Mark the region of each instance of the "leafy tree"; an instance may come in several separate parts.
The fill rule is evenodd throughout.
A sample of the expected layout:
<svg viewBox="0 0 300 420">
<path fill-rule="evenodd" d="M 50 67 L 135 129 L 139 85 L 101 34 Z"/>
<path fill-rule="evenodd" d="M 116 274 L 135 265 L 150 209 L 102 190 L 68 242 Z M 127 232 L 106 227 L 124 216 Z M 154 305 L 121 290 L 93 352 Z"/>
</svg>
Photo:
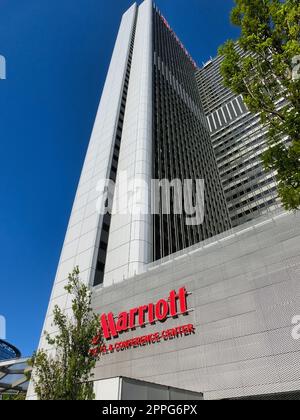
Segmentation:
<svg viewBox="0 0 300 420">
<path fill-rule="evenodd" d="M 65 288 L 68 293 L 73 296 L 72 305 L 72 311 L 73 315 L 69 318 L 57 305 L 53 310 L 54 320 L 53 324 L 57 327 L 58 332 L 56 336 L 52 337 L 46 332 L 46 340 L 54 351 L 48 352 L 40 350 L 34 355 L 30 363 L 33 368 L 32 378 L 36 395 L 41 400 L 91 400 L 95 398 L 93 391 L 93 386 L 91 380 L 93 376 L 92 372 L 98 359 L 100 354 L 99 350 L 102 342 L 102 332 L 99 325 L 99 321 L 96 315 L 92 313 L 91 304 L 91 294 L 89 290 L 85 285 L 81 283 L 79 276 L 80 272 L 77 266 L 70 275 L 68 284 Z M 96 349 L 91 350 L 91 346 L 96 346 Z"/>
<path fill-rule="evenodd" d="M 26 399 L 26 393 L 24 392 L 18 392 L 20 393 L 12 394 L 3 394 L 2 396 L 2 400 L 5 401 L 22 401 Z"/>
<path fill-rule="evenodd" d="M 278 192 L 283 204 L 287 210 L 295 210 L 300 208 L 300 75 L 298 63 L 300 63 L 300 0 L 235 0 L 236 4 L 231 14 L 231 22 L 241 28 L 241 34 L 237 43 L 230 41 L 220 48 L 219 52 L 224 58 L 221 69 L 225 85 L 237 94 L 242 94 L 250 111 L 259 114 L 263 124 L 267 124 L 269 128 L 268 141 L 268 149 L 262 156 L 265 168 L 277 171 Z"/>
</svg>

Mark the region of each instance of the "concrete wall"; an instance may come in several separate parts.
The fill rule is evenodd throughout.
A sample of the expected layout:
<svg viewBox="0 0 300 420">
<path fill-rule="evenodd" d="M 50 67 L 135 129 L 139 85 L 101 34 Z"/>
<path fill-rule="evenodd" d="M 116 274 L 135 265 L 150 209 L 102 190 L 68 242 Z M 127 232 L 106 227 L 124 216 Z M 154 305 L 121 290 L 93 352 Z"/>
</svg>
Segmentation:
<svg viewBox="0 0 300 420">
<path fill-rule="evenodd" d="M 117 314 L 122 311 L 168 297 L 169 291 L 184 286 L 193 294 L 188 297 L 188 307 L 196 309 L 187 316 L 169 320 L 163 324 L 158 324 L 121 335 L 122 340 L 193 322 L 197 326 L 195 335 L 146 347 L 103 356 L 96 369 L 96 380 L 118 376 L 124 376 L 204 393 L 206 399 L 222 398 L 300 390 L 300 342 L 292 338 L 292 318 L 300 313 L 300 214 L 283 214 L 270 219 L 262 218 L 202 243 L 157 265 L 149 266 L 148 272 L 111 287 L 99 289 L 94 293 L 94 308 L 99 313 L 112 311 Z"/>
<path fill-rule="evenodd" d="M 164 401 L 191 400 L 203 400 L 203 394 L 191 392 L 187 390 L 182 390 L 157 384 L 141 381 L 134 380 L 129 378 L 118 378 L 114 378 L 101 380 L 94 383 L 95 396 L 97 401 L 120 400 L 130 401 L 135 400 L 153 400 L 157 401 L 160 400 Z"/>
</svg>

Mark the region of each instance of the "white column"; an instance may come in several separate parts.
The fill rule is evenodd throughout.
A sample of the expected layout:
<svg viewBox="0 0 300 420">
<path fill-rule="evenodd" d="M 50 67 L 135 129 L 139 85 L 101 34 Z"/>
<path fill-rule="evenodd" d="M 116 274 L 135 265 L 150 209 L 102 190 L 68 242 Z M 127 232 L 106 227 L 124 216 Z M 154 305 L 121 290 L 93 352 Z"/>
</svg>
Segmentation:
<svg viewBox="0 0 300 420">
<path fill-rule="evenodd" d="M 152 21 L 153 8 L 151 0 L 147 0 L 139 6 L 135 41 L 124 122 L 118 170 L 117 184 L 120 189 L 120 174 L 125 172 L 129 179 L 142 179 L 143 183 L 139 189 L 140 197 L 147 209 L 147 214 L 142 215 L 132 214 L 132 208 L 126 204 L 120 207 L 120 201 L 114 200 L 114 213 L 111 224 L 104 282 L 104 286 L 109 286 L 143 271 L 152 258 L 152 219 L 150 205 L 150 191 L 152 175 L 152 78 L 153 62 Z M 119 208 L 115 209 L 117 204 Z"/>
</svg>

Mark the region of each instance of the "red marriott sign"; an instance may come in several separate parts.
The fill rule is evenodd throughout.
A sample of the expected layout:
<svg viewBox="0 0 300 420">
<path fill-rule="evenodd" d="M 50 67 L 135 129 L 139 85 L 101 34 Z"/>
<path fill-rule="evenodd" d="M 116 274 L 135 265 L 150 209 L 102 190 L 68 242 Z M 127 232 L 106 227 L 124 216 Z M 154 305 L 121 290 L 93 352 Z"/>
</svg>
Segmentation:
<svg viewBox="0 0 300 420">
<path fill-rule="evenodd" d="M 178 292 L 175 291 L 171 291 L 167 299 L 161 299 L 155 303 L 151 303 L 147 305 L 142 306 L 131 309 L 127 312 L 121 312 L 116 318 L 112 312 L 107 314 L 101 314 L 100 321 L 104 338 L 107 340 L 118 337 L 120 333 L 123 333 L 138 327 L 144 327 L 149 324 L 154 324 L 157 322 L 164 322 L 168 318 L 174 318 L 188 313 L 187 304 L 187 299 L 188 293 L 185 287 L 181 287 Z"/>
</svg>

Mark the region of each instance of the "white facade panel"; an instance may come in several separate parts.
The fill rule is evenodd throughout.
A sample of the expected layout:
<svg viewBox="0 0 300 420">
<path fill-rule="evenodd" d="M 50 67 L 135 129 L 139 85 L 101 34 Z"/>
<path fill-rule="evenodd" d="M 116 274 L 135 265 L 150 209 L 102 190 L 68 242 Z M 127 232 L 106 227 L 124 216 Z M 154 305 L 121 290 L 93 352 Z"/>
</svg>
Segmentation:
<svg viewBox="0 0 300 420">
<path fill-rule="evenodd" d="M 115 138 L 115 134 L 119 113 L 121 99 L 120 95 L 123 85 L 127 66 L 131 37 L 137 5 L 133 5 L 123 16 L 100 103 L 80 179 L 60 260 L 43 330 L 52 333 L 56 333 L 52 326 L 52 312 L 54 304 L 58 304 L 63 309 L 70 310 L 70 301 L 64 289 L 68 275 L 77 264 L 81 272 L 81 279 L 87 284 L 92 280 L 95 270 L 95 260 L 97 249 L 98 230 L 101 225 L 102 216 L 100 216 L 96 206 L 98 197 L 97 186 L 99 179 L 108 178 L 110 169 L 112 150 Z M 34 394 L 32 384 L 29 385 L 28 399 L 34 399 Z M 43 334 L 39 347 L 48 349 Z"/>
<path fill-rule="evenodd" d="M 152 65 L 153 56 L 152 35 L 152 12 L 153 8 L 151 0 L 147 0 L 139 7 L 128 94 L 123 129 L 121 148 L 118 169 L 117 184 L 122 192 L 120 196 L 127 194 L 121 184 L 120 173 L 125 173 L 129 181 L 139 179 L 133 186 L 133 190 L 139 193 L 148 215 L 135 215 L 132 203 L 127 201 L 117 210 L 116 205 L 121 203 L 114 201 L 114 213 L 111 224 L 104 282 L 104 286 L 110 286 L 144 270 L 146 264 L 150 262 L 152 257 L 152 220 L 150 208 L 150 188 L 152 176 Z M 121 239 L 118 245 L 118 237 Z"/>
<path fill-rule="evenodd" d="M 99 381 L 94 382 L 94 387 L 95 399 L 98 401 L 117 401 L 121 399 L 121 386 L 122 378 L 110 378 L 112 379 L 107 379 Z"/>
</svg>

